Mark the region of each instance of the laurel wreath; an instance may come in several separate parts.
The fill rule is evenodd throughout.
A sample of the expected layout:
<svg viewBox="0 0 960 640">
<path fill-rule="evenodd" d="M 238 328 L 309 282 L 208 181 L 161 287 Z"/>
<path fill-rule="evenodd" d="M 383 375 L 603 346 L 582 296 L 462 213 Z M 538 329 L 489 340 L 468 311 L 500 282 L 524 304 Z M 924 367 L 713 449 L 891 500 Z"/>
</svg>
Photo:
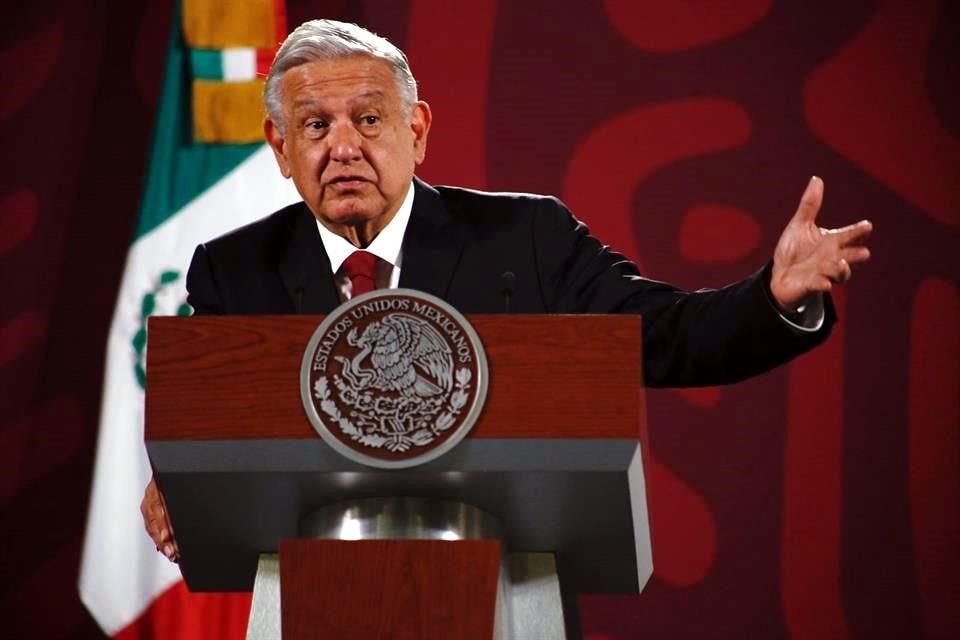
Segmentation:
<svg viewBox="0 0 960 640">
<path fill-rule="evenodd" d="M 455 371 L 455 390 L 450 396 L 444 412 L 437 419 L 432 428 L 421 429 L 411 434 L 403 434 L 390 438 L 376 434 L 366 434 L 361 431 L 345 416 L 340 411 L 331 396 L 331 391 L 326 377 L 318 378 L 314 383 L 314 396 L 319 402 L 321 410 L 340 428 L 341 432 L 360 444 L 374 448 L 381 448 L 385 445 L 390 451 L 406 451 L 412 446 L 423 446 L 429 444 L 442 432 L 453 426 L 456 416 L 460 414 L 468 399 L 472 372 L 465 367 Z"/>
<path fill-rule="evenodd" d="M 152 288 L 145 293 L 141 300 L 140 309 L 139 326 L 131 341 L 134 352 L 134 372 L 138 385 L 144 390 L 146 385 L 146 370 L 147 318 L 155 314 L 157 297 L 163 290 L 172 285 L 180 278 L 181 272 L 174 270 L 167 270 L 162 272 Z M 193 310 L 185 301 L 178 306 L 176 316 L 190 316 Z"/>
</svg>

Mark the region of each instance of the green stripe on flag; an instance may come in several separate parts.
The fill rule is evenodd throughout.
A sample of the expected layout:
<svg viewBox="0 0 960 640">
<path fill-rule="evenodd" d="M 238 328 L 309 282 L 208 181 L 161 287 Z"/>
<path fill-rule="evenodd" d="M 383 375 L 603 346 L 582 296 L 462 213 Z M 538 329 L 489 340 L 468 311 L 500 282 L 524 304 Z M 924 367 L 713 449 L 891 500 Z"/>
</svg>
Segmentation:
<svg viewBox="0 0 960 640">
<path fill-rule="evenodd" d="M 262 146 L 262 143 L 238 145 L 228 144 L 195 144 L 192 138 L 193 129 L 190 98 L 191 76 L 189 72 L 189 60 L 182 35 L 181 9 L 178 2 L 173 15 L 160 103 L 158 107 L 149 164 L 135 237 L 136 240 L 154 229 Z"/>
<path fill-rule="evenodd" d="M 208 49 L 190 49 L 189 55 L 190 59 L 190 65 L 194 79 L 215 80 L 223 80 L 223 74 L 222 53 L 220 50 Z"/>
</svg>

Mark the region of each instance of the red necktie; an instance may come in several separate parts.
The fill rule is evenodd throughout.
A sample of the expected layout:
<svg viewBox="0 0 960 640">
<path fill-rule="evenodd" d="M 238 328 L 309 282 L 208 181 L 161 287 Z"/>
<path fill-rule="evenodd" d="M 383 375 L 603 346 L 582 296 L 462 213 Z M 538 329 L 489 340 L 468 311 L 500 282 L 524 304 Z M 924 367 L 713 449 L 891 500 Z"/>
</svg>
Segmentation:
<svg viewBox="0 0 960 640">
<path fill-rule="evenodd" d="M 351 299 L 376 289 L 376 267 L 378 259 L 374 254 L 359 250 L 351 254 L 340 268 L 352 283 Z"/>
</svg>

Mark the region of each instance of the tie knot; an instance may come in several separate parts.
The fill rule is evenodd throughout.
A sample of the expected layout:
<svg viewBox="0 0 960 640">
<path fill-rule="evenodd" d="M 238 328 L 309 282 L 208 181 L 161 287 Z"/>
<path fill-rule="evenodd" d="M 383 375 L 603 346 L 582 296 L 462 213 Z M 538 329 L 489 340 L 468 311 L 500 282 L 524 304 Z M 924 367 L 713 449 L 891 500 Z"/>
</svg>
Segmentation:
<svg viewBox="0 0 960 640">
<path fill-rule="evenodd" d="M 358 250 L 351 254 L 344 262 L 341 269 L 351 282 L 351 298 L 376 289 L 376 268 L 378 257 L 369 252 Z"/>
</svg>

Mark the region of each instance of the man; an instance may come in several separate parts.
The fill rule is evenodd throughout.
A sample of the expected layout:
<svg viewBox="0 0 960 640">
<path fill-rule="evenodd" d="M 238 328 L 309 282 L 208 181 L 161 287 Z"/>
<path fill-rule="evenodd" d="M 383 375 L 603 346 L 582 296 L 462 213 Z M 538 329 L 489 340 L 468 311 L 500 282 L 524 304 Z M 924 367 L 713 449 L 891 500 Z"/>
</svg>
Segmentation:
<svg viewBox="0 0 960 640">
<path fill-rule="evenodd" d="M 509 280 L 512 311 L 536 313 L 641 313 L 644 318 L 644 371 L 648 386 L 675 386 L 731 383 L 772 368 L 824 341 L 834 318 L 827 291 L 850 278 L 852 265 L 868 260 L 869 250 L 861 244 L 873 228 L 867 220 L 838 230 L 821 229 L 814 224 L 823 197 L 823 182 L 813 177 L 775 249 L 772 262 L 752 277 L 720 290 L 689 293 L 640 276 L 635 266 L 600 243 L 556 199 L 526 194 L 492 194 L 447 187 L 433 188 L 414 178 L 415 167 L 424 161 L 432 116 L 428 104 L 420 100 L 405 55 L 393 45 L 355 25 L 323 20 L 300 25 L 280 47 L 267 80 L 265 134 L 284 177 L 292 178 L 304 201 L 197 248 L 187 277 L 188 301 L 198 314 L 327 313 L 353 293 L 349 272 L 355 251 L 376 263 L 372 276 L 378 286 L 417 288 L 440 296 L 465 313 L 503 312 L 503 286 Z M 160 550 L 173 561 L 178 553 L 161 494 L 151 481 L 141 507 L 147 530 Z"/>
</svg>

